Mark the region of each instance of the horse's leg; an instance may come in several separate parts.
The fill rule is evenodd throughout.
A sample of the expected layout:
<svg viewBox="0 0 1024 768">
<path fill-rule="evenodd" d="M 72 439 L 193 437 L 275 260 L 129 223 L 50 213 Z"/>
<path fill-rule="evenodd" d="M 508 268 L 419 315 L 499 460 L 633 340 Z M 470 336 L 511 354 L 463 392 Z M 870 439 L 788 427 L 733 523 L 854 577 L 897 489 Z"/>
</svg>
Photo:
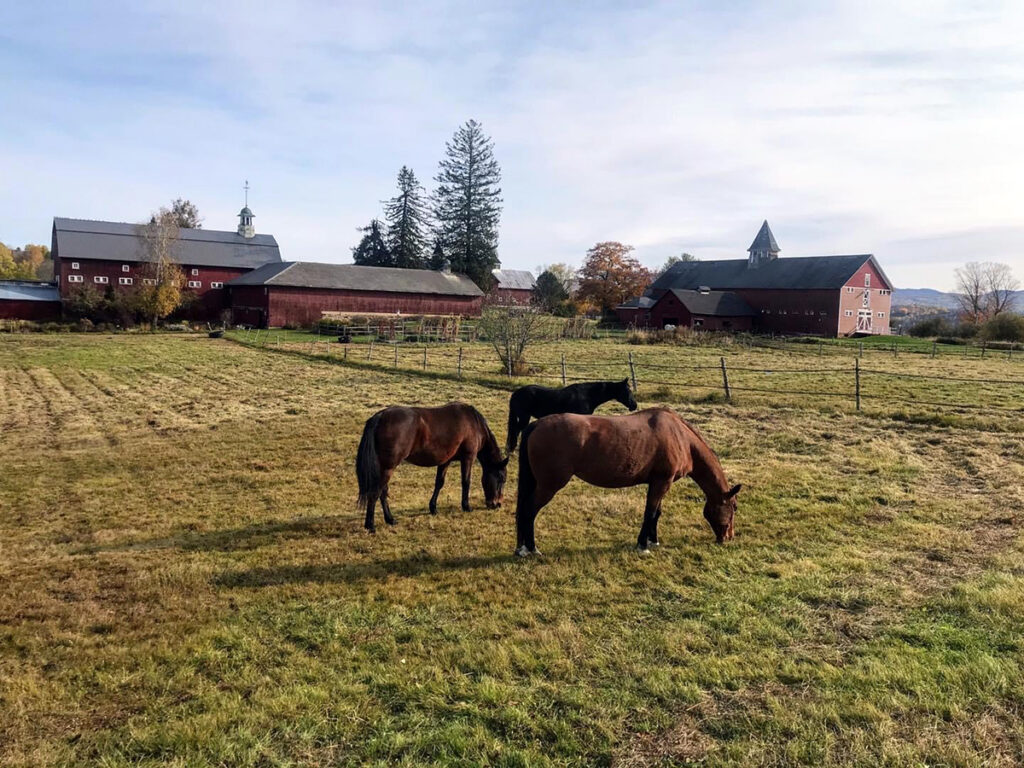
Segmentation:
<svg viewBox="0 0 1024 768">
<path fill-rule="evenodd" d="M 375 533 L 374 514 L 374 510 L 376 502 L 376 496 L 371 495 L 367 502 L 366 514 L 364 524 L 364 528 L 371 533 Z"/>
<path fill-rule="evenodd" d="M 394 470 L 392 469 L 384 471 L 382 479 L 381 505 L 387 525 L 395 525 L 395 520 L 391 512 L 389 502 L 389 483 Z"/>
<path fill-rule="evenodd" d="M 648 539 L 648 545 L 651 547 L 656 547 L 660 546 L 660 543 L 658 535 L 658 525 L 662 511 L 662 502 L 659 501 L 657 509 L 655 511 L 649 532 Z"/>
<path fill-rule="evenodd" d="M 637 547 L 640 552 L 649 552 L 649 543 L 657 543 L 657 516 L 663 498 L 671 486 L 671 481 L 660 478 L 656 478 L 649 483 L 643 521 L 638 538 Z"/>
<path fill-rule="evenodd" d="M 462 493 L 461 506 L 462 510 L 467 512 L 471 511 L 469 500 L 471 477 L 473 463 L 475 459 L 475 454 L 469 456 L 465 456 L 460 459 L 461 465 L 461 471 Z"/>
<path fill-rule="evenodd" d="M 438 465 L 436 474 L 435 487 L 429 505 L 429 510 L 432 515 L 437 515 L 437 500 L 440 492 L 445 482 L 446 473 L 448 469 L 450 462 Z"/>
</svg>

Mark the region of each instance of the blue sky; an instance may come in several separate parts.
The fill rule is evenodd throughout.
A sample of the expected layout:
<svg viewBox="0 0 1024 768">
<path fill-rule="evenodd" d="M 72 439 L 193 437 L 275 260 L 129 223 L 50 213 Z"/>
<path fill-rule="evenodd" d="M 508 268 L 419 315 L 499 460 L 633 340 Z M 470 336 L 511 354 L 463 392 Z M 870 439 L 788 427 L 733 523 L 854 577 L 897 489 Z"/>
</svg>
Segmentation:
<svg viewBox="0 0 1024 768">
<path fill-rule="evenodd" d="M 358 227 L 378 213 L 401 165 L 409 165 L 429 188 L 446 141 L 461 122 L 475 117 L 493 138 L 504 176 L 500 254 L 504 267 L 527 268 L 560 260 L 578 264 L 592 243 L 612 239 L 632 244 L 651 267 L 684 249 L 703 258 L 740 257 L 767 217 L 786 256 L 874 252 L 898 286 L 951 288 L 953 268 L 972 259 L 1005 261 L 1024 279 L 1024 2 L 520 2 L 353 3 L 135 2 L 0 4 L 0 239 L 10 244 L 48 240 L 53 215 L 136 222 L 179 195 L 198 203 L 208 228 L 233 229 L 247 178 L 258 231 L 274 233 L 286 259 L 349 262 Z"/>
</svg>

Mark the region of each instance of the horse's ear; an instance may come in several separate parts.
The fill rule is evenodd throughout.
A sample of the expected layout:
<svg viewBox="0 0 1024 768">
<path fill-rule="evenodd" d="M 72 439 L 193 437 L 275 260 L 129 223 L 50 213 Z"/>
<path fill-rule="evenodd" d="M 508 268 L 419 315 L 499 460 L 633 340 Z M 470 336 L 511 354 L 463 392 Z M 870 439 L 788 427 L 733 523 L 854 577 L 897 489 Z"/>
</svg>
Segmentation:
<svg viewBox="0 0 1024 768">
<path fill-rule="evenodd" d="M 736 495 L 741 489 L 743 484 L 737 484 L 730 489 L 725 495 L 724 498 L 728 500 L 736 496 Z"/>
<path fill-rule="evenodd" d="M 505 457 L 503 461 L 502 460 L 499 464 L 500 468 L 505 468 L 508 464 L 511 457 L 510 455 Z"/>
<path fill-rule="evenodd" d="M 628 377 L 622 380 L 621 384 L 625 386 L 628 386 Z"/>
</svg>

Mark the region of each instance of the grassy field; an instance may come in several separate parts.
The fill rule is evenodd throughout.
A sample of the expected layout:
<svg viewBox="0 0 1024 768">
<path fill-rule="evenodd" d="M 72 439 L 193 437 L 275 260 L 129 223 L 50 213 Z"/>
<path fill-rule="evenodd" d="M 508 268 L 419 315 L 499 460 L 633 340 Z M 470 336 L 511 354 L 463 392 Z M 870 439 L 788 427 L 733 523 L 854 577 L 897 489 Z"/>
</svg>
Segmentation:
<svg viewBox="0 0 1024 768">
<path fill-rule="evenodd" d="M 475 471 L 472 513 L 463 513 L 451 477 L 436 518 L 425 513 L 434 470 L 401 467 L 391 488 L 398 525 L 372 536 L 362 531 L 352 463 L 362 423 L 388 403 L 473 402 L 503 440 L 508 386 L 481 348 L 467 349 L 466 379 L 415 372 L 415 349 L 397 374 L 383 360 L 351 365 L 309 354 L 304 340 L 263 349 L 196 336 L 0 336 L 0 765 L 281 765 L 624 766 L 706 765 L 1015 766 L 1024 762 L 1024 542 L 1024 431 L 1018 414 L 1024 389 L 999 389 L 1005 411 L 931 409 L 913 403 L 934 380 L 875 379 L 877 387 L 905 387 L 908 403 L 867 405 L 857 414 L 851 401 L 741 392 L 728 404 L 672 375 L 668 384 L 645 383 L 659 364 L 713 364 L 722 356 L 757 383 L 770 376 L 754 369 L 812 367 L 813 358 L 768 350 L 638 348 L 641 405 L 669 401 L 704 431 L 733 481 L 743 483 L 734 543 L 718 548 L 704 521 L 696 486 L 682 480 L 666 499 L 661 549 L 645 559 L 633 552 L 644 491 L 597 489 L 574 482 L 538 518 L 539 559 L 513 560 L 514 466 L 504 509 L 486 511 Z M 576 368 L 624 375 L 626 345 L 606 342 L 544 347 L 535 356 L 540 375 L 557 375 L 562 350 Z M 908 358 L 892 363 L 894 372 L 1000 379 L 1022 378 L 1014 361 Z M 948 382 L 946 395 L 978 406 L 996 395 L 969 383 Z M 827 387 L 826 374 L 810 371 L 807 382 Z"/>
</svg>

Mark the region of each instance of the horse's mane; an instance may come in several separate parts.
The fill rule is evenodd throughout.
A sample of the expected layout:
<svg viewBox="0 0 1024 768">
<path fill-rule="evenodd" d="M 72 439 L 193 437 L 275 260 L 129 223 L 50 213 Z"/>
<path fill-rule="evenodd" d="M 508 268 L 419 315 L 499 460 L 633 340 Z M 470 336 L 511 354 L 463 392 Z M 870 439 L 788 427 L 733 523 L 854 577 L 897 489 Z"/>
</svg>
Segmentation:
<svg viewBox="0 0 1024 768">
<path fill-rule="evenodd" d="M 483 433 L 487 436 L 489 443 L 489 447 L 493 447 L 497 460 L 501 461 L 501 449 L 496 438 L 485 417 L 475 407 L 470 406 L 471 411 Z"/>
<path fill-rule="evenodd" d="M 674 411 L 673 411 L 682 423 L 686 427 L 701 441 L 706 449 L 717 459 L 718 457 L 716 452 L 711 447 L 707 440 L 702 433 L 697 427 Z"/>
</svg>

